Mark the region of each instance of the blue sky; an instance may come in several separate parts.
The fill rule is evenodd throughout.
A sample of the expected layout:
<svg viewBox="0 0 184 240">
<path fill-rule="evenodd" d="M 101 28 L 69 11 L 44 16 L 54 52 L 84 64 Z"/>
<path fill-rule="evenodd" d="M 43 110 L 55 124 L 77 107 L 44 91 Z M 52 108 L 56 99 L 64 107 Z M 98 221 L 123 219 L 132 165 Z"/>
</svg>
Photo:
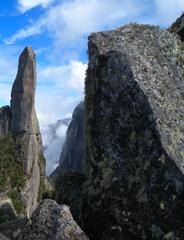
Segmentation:
<svg viewBox="0 0 184 240">
<path fill-rule="evenodd" d="M 41 127 L 43 128 L 60 118 L 63 118 L 71 114 L 74 107 L 83 97 L 83 93 L 85 72 L 87 65 L 87 36 L 92 32 L 112 29 L 120 26 L 126 23 L 133 22 L 154 24 L 163 27 L 169 26 L 184 10 L 184 0 L 7 0 L 5 1 L 0 1 L 0 105 L 9 104 L 11 87 L 16 75 L 18 57 L 25 46 L 30 45 L 34 48 L 37 56 L 37 83 L 36 104 L 37 112 Z"/>
</svg>

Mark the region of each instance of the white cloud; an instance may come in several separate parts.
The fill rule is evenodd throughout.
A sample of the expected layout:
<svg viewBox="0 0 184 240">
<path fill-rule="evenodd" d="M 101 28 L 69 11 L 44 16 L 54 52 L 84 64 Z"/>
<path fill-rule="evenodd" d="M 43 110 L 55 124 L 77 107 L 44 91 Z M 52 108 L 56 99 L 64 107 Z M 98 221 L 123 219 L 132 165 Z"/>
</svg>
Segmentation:
<svg viewBox="0 0 184 240">
<path fill-rule="evenodd" d="M 10 100 L 11 86 L 9 84 L 5 84 L 0 82 L 0 107 L 3 105 L 9 105 Z"/>
<path fill-rule="evenodd" d="M 51 174 L 54 170 L 58 164 L 62 148 L 62 146 L 65 140 L 67 129 L 67 125 L 66 125 L 61 122 L 60 124 L 56 123 L 47 127 L 46 129 L 42 131 L 42 133 L 43 143 L 46 148 L 44 152 L 44 154 L 47 160 L 48 160 L 47 163 L 46 169 L 47 175 Z"/>
<path fill-rule="evenodd" d="M 44 66 L 38 67 L 37 80 L 36 103 L 37 112 L 41 127 L 46 127 L 50 124 L 54 123 L 58 119 L 64 118 L 65 116 L 69 116 L 72 112 L 77 103 L 83 99 L 84 88 L 85 72 L 88 65 L 79 61 L 70 61 L 69 64 L 58 66 Z"/>
<path fill-rule="evenodd" d="M 46 7 L 54 1 L 52 0 L 18 0 L 18 10 L 23 13 L 35 7 L 41 5 L 39 6 Z"/>
<path fill-rule="evenodd" d="M 11 86 L 15 78 L 16 72 L 17 61 L 14 57 L 14 52 L 17 52 L 17 50 L 18 49 L 14 48 L 12 53 L 11 49 L 7 49 L 7 48 L 1 45 L 0 46 L 0 106 L 6 104 L 6 105 L 9 104 L 10 100 L 11 88 Z"/>
<path fill-rule="evenodd" d="M 37 113 L 41 128 L 43 139 L 43 143 L 48 146 L 45 152 L 45 156 L 47 160 L 47 174 L 50 174 L 55 168 L 58 164 L 59 158 L 63 144 L 65 139 L 67 128 L 66 126 L 62 125 L 57 128 L 55 132 L 55 136 L 56 137 L 52 138 L 52 132 L 49 131 L 51 123 L 52 125 L 57 119 L 61 119 L 67 117 L 71 117 L 71 114 L 76 105 L 83 99 L 85 72 L 88 65 L 78 61 L 70 61 L 68 65 L 54 66 L 42 66 L 38 71 L 38 82 L 36 98 L 36 103 Z"/>
<path fill-rule="evenodd" d="M 167 25 L 172 23 L 180 14 L 184 9 L 184 0 L 153 0 L 151 4 L 145 0 L 139 2 L 136 0 L 87 0 L 70 0 L 64 1 L 58 0 L 56 5 L 52 5 L 46 9 L 44 14 L 34 22 L 27 27 L 19 30 L 9 38 L 4 40 L 5 42 L 11 44 L 19 40 L 21 40 L 34 35 L 41 34 L 46 31 L 53 40 L 56 48 L 63 48 L 69 45 L 77 45 L 83 38 L 85 36 L 92 32 L 117 27 L 125 22 L 138 21 L 145 22 L 146 18 L 148 22 L 163 25 Z M 24 11 L 38 5 L 46 6 L 53 1 L 51 0 L 34 0 L 30 1 L 26 0 L 19 0 L 19 6 L 21 6 Z M 148 16 L 144 19 L 144 12 L 150 12 Z M 150 11 L 150 7 L 152 8 L 152 12 Z"/>
<path fill-rule="evenodd" d="M 8 44 L 12 44 L 16 42 L 17 40 L 21 40 L 28 37 L 38 34 L 39 34 L 43 31 L 42 27 L 43 25 L 43 21 L 40 20 L 36 25 L 33 25 L 28 28 L 22 29 L 21 29 L 11 37 L 4 40 L 5 43 Z"/>
<path fill-rule="evenodd" d="M 72 118 L 72 113 L 67 113 L 65 116 L 65 118 Z"/>
<path fill-rule="evenodd" d="M 139 14 L 144 6 L 142 3 L 136 4 L 137 0 L 128 0 L 130 1 L 122 0 L 102 0 L 73 0 L 71 1 L 59 1 L 59 4 L 51 7 L 46 10 L 44 15 L 40 17 L 37 21 L 33 23 L 25 29 L 21 29 L 16 33 L 8 39 L 6 39 L 6 43 L 13 43 L 17 41 L 34 35 L 43 33 L 44 31 L 48 32 L 51 38 L 53 38 L 55 46 L 59 47 L 63 47 L 69 44 L 75 44 L 79 41 L 85 36 L 94 31 L 98 31 L 103 29 L 117 26 L 117 24 L 121 25 L 123 21 L 139 15 Z"/>
<path fill-rule="evenodd" d="M 67 65 L 55 66 L 46 66 L 42 67 L 38 73 L 38 78 L 41 79 L 46 82 L 51 81 L 52 83 L 55 82 L 60 88 L 79 90 L 77 91 L 83 92 L 84 86 L 85 73 L 87 68 L 87 64 L 85 64 L 79 61 L 69 61 L 71 62 Z"/>
<path fill-rule="evenodd" d="M 56 86 L 46 87 L 43 86 L 37 87 L 36 98 L 36 107 L 37 113 L 41 128 L 45 128 L 50 124 L 54 123 L 57 119 L 61 119 L 65 117 L 68 113 L 72 113 L 74 108 L 77 104 L 79 102 L 83 99 L 83 95 L 82 93 L 77 95 L 78 96 L 70 96 L 68 90 L 66 89 L 62 89 Z"/>
<path fill-rule="evenodd" d="M 9 82 L 14 80 L 16 71 L 15 66 L 18 63 L 14 60 L 16 59 L 9 58 L 4 55 L 5 54 L 1 52 L 0 55 L 0 85 L 2 81 L 3 82 Z M 2 50 L 0 46 L 0 51 Z"/>
<path fill-rule="evenodd" d="M 58 127 L 56 131 L 56 136 L 60 138 L 65 137 L 67 129 L 67 126 L 66 125 L 62 125 Z"/>
</svg>

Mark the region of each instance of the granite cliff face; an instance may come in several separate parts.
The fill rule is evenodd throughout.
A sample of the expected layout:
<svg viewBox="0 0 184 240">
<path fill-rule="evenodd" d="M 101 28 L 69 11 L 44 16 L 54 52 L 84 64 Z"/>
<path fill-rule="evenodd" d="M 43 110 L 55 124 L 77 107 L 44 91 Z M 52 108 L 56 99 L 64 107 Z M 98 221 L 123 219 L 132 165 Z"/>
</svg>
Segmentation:
<svg viewBox="0 0 184 240">
<path fill-rule="evenodd" d="M 43 186 L 40 184 L 44 185 L 45 165 L 42 155 L 42 144 L 38 121 L 35 112 L 35 105 L 36 71 L 35 53 L 31 47 L 26 47 L 19 58 L 19 63 L 17 75 L 13 85 L 11 96 L 11 106 L 1 108 L 0 115 L 0 132 L 2 140 L 1 144 L 0 159 L 3 162 L 7 161 L 7 166 L 5 166 L 7 176 L 5 176 L 4 170 L 2 167 L 2 176 L 8 179 L 8 174 L 10 174 L 12 179 L 9 181 L 3 179 L 5 189 L 0 189 L 9 192 L 10 198 L 14 197 L 14 202 L 17 202 L 17 206 L 22 205 L 20 213 L 30 217 L 36 206 L 38 196 L 39 188 Z"/>
<path fill-rule="evenodd" d="M 184 53 L 183 44 L 178 37 L 166 30 L 162 30 L 157 27 L 146 25 L 130 24 L 113 31 L 96 33 L 92 34 L 89 38 L 89 64 L 86 77 L 85 108 L 86 113 L 85 130 L 86 157 L 85 168 L 86 181 L 82 176 L 73 174 L 69 171 L 58 178 L 57 185 L 61 183 L 59 195 L 60 200 L 70 205 L 74 216 L 91 239 L 113 240 L 172 239 L 182 240 L 184 236 L 183 222 L 184 214 L 184 127 L 183 123 L 184 109 Z"/>
<path fill-rule="evenodd" d="M 13 85 L 11 96 L 11 111 L 12 115 L 11 124 L 11 133 L 15 136 L 17 144 L 19 148 L 19 154 L 27 177 L 25 186 L 23 190 L 23 198 L 26 206 L 27 216 L 29 217 L 32 213 L 35 208 L 37 202 L 41 176 L 42 174 L 44 177 L 45 166 L 41 166 L 45 163 L 41 163 L 42 145 L 40 132 L 37 117 L 35 111 L 35 100 L 36 78 L 36 68 L 35 53 L 31 47 L 26 47 L 22 53 L 19 59 L 19 63 L 17 75 L 15 81 Z"/>
<path fill-rule="evenodd" d="M 181 41 L 172 34 L 167 31 L 147 25 L 130 24 L 113 31 L 92 34 L 89 38 L 89 65 L 86 80 L 86 97 L 85 101 L 86 113 L 87 164 L 86 173 L 89 177 L 85 186 L 88 190 L 87 196 L 88 208 L 83 209 L 87 231 L 93 239 L 184 239 L 183 223 L 184 211 L 184 129 L 183 121 L 184 111 L 184 66 L 183 58 L 184 50 Z"/>
<path fill-rule="evenodd" d="M 85 153 L 84 132 L 84 127 L 85 117 L 84 102 L 80 102 L 74 110 L 72 117 L 72 119 L 69 125 L 67 132 L 66 139 L 63 145 L 60 158 L 60 163 L 58 167 L 51 175 L 53 178 L 57 175 L 62 171 L 73 171 L 81 173 L 85 172 L 84 171 L 85 157 Z"/>
</svg>

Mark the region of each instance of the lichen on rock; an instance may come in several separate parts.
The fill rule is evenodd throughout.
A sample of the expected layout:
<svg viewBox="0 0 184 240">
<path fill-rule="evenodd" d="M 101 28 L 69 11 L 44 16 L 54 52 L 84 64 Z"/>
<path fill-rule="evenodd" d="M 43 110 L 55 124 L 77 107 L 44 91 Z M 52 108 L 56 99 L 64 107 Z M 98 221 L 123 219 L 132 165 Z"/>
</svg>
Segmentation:
<svg viewBox="0 0 184 240">
<path fill-rule="evenodd" d="M 184 105 L 184 76 L 183 61 L 177 56 L 183 56 L 182 42 L 175 36 L 168 31 L 162 30 L 157 27 L 147 25 L 129 24 L 113 31 L 96 33 L 92 34 L 89 38 L 89 63 L 85 85 L 86 131 L 87 161 L 86 175 L 88 179 L 83 187 L 87 197 L 86 207 L 82 207 L 79 217 L 84 224 L 84 228 L 92 239 L 162 239 L 172 230 L 175 238 L 184 239 L 184 233 L 182 229 L 184 213 L 183 209 L 184 179 L 184 131 L 183 127 Z M 159 238 L 156 234 L 155 229 L 159 229 Z"/>
</svg>

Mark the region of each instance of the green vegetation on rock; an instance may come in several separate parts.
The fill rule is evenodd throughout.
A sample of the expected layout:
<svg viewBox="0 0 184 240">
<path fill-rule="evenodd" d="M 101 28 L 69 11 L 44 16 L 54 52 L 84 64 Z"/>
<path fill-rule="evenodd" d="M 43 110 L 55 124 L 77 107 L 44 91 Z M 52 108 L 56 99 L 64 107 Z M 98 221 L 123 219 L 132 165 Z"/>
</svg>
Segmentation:
<svg viewBox="0 0 184 240">
<path fill-rule="evenodd" d="M 39 166 L 41 174 L 40 177 L 40 183 L 38 195 L 38 200 L 42 200 L 43 196 L 43 194 L 44 194 L 46 190 L 45 185 L 45 177 L 44 170 L 45 162 L 46 162 L 45 158 L 43 154 L 40 154 L 39 157 Z"/>
<path fill-rule="evenodd" d="M 54 190 L 52 185 L 48 177 L 45 176 L 45 168 L 46 160 L 43 154 L 40 154 L 39 157 L 39 166 L 41 174 L 40 175 L 40 183 L 38 195 L 38 201 L 48 198 L 53 199 L 54 197 Z"/>
<path fill-rule="evenodd" d="M 24 206 L 21 200 L 21 191 L 24 186 L 25 182 L 25 175 L 20 161 L 19 160 L 16 149 L 15 143 L 12 136 L 11 135 L 7 135 L 7 136 L 0 139 L 0 192 L 6 192 L 8 196 L 12 199 L 13 204 L 17 213 L 22 213 L 24 209 Z"/>
</svg>

